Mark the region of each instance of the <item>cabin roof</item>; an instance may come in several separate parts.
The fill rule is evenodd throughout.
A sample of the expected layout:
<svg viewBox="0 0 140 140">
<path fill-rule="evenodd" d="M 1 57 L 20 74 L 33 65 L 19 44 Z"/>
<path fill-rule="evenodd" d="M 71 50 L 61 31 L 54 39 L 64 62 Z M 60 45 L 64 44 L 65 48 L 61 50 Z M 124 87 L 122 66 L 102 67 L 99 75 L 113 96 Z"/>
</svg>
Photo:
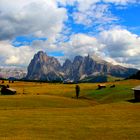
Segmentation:
<svg viewBox="0 0 140 140">
<path fill-rule="evenodd" d="M 100 84 L 97 86 L 107 86 L 104 84 Z"/>
<path fill-rule="evenodd" d="M 137 86 L 133 88 L 132 89 L 132 90 L 136 90 L 140 91 L 140 85 L 138 86 Z"/>
<path fill-rule="evenodd" d="M 16 90 L 11 88 L 7 88 L 7 90 L 14 92 L 16 92 Z"/>
</svg>

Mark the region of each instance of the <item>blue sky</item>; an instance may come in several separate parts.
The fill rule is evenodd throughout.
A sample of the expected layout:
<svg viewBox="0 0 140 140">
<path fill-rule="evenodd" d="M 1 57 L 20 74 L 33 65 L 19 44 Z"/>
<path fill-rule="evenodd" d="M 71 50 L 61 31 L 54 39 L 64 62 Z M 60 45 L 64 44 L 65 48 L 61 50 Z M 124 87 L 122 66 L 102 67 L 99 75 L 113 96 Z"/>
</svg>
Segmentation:
<svg viewBox="0 0 140 140">
<path fill-rule="evenodd" d="M 114 64 L 118 64 L 129 67 L 133 67 L 140 68 L 140 63 L 139 65 L 140 57 L 140 15 L 139 17 L 140 9 L 140 0 L 72 0 L 55 0 L 51 1 L 41 0 L 18 0 L 20 1 L 13 0 L 9 2 L 8 0 L 1 0 L 0 3 L 0 57 L 3 62 L 0 63 L 0 65 L 7 66 L 27 66 L 34 54 L 41 50 L 45 51 L 48 55 L 55 56 L 63 62 L 65 58 L 73 59 L 74 56 L 79 55 L 85 56 L 89 54 L 95 56 L 97 55 Z"/>
<path fill-rule="evenodd" d="M 65 5 L 58 4 L 58 7 L 62 8 L 66 8 L 67 12 L 68 20 L 67 19 L 64 23 L 67 28 L 70 28 L 70 32 L 68 33 L 62 32 L 65 34 L 69 37 L 70 36 L 73 34 L 82 33 L 90 35 L 95 35 L 99 33 L 100 31 L 97 27 L 103 25 L 105 29 L 111 28 L 109 27 L 113 24 L 115 24 L 117 26 L 121 26 L 129 30 L 133 33 L 140 35 L 140 15 L 139 17 L 140 9 L 140 4 L 130 4 L 126 6 L 127 5 L 121 5 L 117 6 L 109 3 L 109 9 L 110 11 L 113 15 L 119 19 L 114 22 L 114 21 L 111 23 L 104 23 L 94 24 L 94 22 L 90 25 L 84 25 L 81 23 L 76 23 L 73 17 L 73 13 L 78 11 L 76 4 L 72 5 Z M 36 40 L 40 40 L 45 41 L 47 40 L 47 37 L 38 38 L 34 36 L 28 35 L 26 36 L 17 36 L 12 42 L 14 46 L 18 47 L 26 45 L 31 45 L 32 42 Z M 101 2 L 98 4 L 106 4 L 102 2 Z"/>
<path fill-rule="evenodd" d="M 15 47 L 19 47 L 27 45 L 31 45 L 33 41 L 38 40 L 46 41 L 48 39 L 44 37 L 45 38 L 40 38 L 32 36 L 17 36 L 12 42 L 12 43 Z"/>
<path fill-rule="evenodd" d="M 139 31 L 140 25 L 140 15 L 139 17 L 140 9 L 140 4 L 137 5 L 137 4 L 125 6 L 120 7 L 113 4 L 109 4 L 109 8 L 111 13 L 116 17 L 119 19 L 114 22 L 113 23 L 114 24 L 124 27 L 136 34 L 140 34 L 140 29 Z M 92 32 L 94 34 L 98 33 L 100 31 L 96 28 L 99 26 L 103 24 L 107 24 L 106 26 L 109 28 L 108 26 L 108 23 L 100 23 L 95 25 L 94 23 L 89 26 L 81 24 L 79 24 L 75 23 L 74 19 L 72 18 L 71 14 L 76 11 L 76 7 L 74 6 L 68 6 L 66 7 L 67 9 L 69 18 L 68 19 L 70 20 L 67 20 L 66 25 L 72 29 L 70 30 L 74 33 L 85 33 L 87 34 Z M 109 25 L 113 25 L 112 24 L 111 22 Z"/>
<path fill-rule="evenodd" d="M 133 33 L 138 34 L 140 35 L 140 29 L 139 31 L 140 25 L 140 15 L 139 17 L 140 9 L 140 5 L 135 5 L 137 6 L 133 5 L 128 6 L 126 9 L 112 9 L 112 14 L 113 12 L 115 16 L 116 15 L 121 19 L 117 22 L 122 26 L 124 26 L 133 32 Z"/>
</svg>

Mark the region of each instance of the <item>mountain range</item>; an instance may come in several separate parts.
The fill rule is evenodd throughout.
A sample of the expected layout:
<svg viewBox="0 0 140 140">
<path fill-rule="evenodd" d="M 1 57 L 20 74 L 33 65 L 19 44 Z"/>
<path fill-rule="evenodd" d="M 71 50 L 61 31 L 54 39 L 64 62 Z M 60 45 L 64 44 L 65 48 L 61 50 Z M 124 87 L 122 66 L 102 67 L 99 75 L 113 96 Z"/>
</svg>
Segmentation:
<svg viewBox="0 0 140 140">
<path fill-rule="evenodd" d="M 28 67 L 28 69 L 26 79 L 29 80 L 33 80 L 52 81 L 73 81 L 77 82 L 78 81 L 89 81 L 86 79 L 90 79 L 91 82 L 95 82 L 106 81 L 106 77 L 109 75 L 115 77 L 119 77 L 126 78 L 134 74 L 138 71 L 137 69 L 122 67 L 124 66 L 114 65 L 101 59 L 91 57 L 89 55 L 85 57 L 80 56 L 76 56 L 73 61 L 66 59 L 62 66 L 59 61 L 54 57 L 51 57 L 42 51 L 40 51 L 36 54 L 35 54 Z"/>
<path fill-rule="evenodd" d="M 15 79 L 21 79 L 26 76 L 27 72 L 26 68 L 22 68 L 12 67 L 0 67 L 0 76 L 1 80 L 2 78 L 6 79 L 10 78 Z"/>
</svg>

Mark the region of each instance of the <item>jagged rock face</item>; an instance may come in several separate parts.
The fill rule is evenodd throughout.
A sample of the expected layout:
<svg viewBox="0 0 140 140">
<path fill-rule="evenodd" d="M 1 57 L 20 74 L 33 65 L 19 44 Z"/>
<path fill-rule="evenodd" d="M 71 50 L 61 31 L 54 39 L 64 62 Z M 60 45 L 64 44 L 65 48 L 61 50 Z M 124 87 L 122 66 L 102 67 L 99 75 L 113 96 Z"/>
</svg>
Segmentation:
<svg viewBox="0 0 140 140">
<path fill-rule="evenodd" d="M 96 64 L 94 60 L 93 62 L 93 59 L 88 56 L 89 57 L 85 57 L 83 64 L 84 69 L 84 73 L 86 73 L 86 75 L 90 75 L 94 72 L 96 72 L 95 69 L 94 69 Z"/>
<path fill-rule="evenodd" d="M 60 74 L 59 74 L 61 67 L 61 66 L 57 59 L 56 58 L 47 56 L 44 52 L 41 51 L 37 53 L 31 61 L 31 62 L 28 67 L 28 73 L 26 77 L 27 79 L 32 80 L 57 80 L 57 78 L 60 78 Z"/>
<path fill-rule="evenodd" d="M 99 76 L 99 73 L 106 75 L 108 74 L 113 76 L 122 77 L 127 77 L 137 72 L 137 70 L 135 69 L 127 68 L 120 66 L 115 66 L 105 61 L 101 60 L 102 61 L 97 61 L 90 57 L 91 56 L 84 57 L 80 56 L 76 56 L 73 61 L 71 61 L 68 59 L 66 60 L 62 66 L 61 66 L 59 62 L 56 58 L 47 56 L 44 52 L 41 51 L 36 54 L 35 55 L 28 67 L 28 73 L 26 77 L 27 79 L 32 80 L 46 80 L 51 81 L 59 79 L 64 80 L 69 80 L 78 81 L 85 77 L 96 75 L 97 72 Z"/>
<path fill-rule="evenodd" d="M 132 75 L 138 71 L 135 69 L 128 68 L 117 66 L 113 66 L 115 67 L 111 67 L 109 72 L 110 74 L 110 75 L 118 77 L 122 77 L 126 78 L 131 75 Z"/>
<path fill-rule="evenodd" d="M 83 57 L 79 56 L 76 56 L 74 59 L 74 60 L 72 64 L 72 71 L 70 71 L 70 74 L 69 79 L 76 81 L 78 81 L 79 80 L 81 75 L 82 75 L 83 71 L 82 66 L 81 68 L 83 61 Z M 64 73 L 65 73 L 65 72 L 64 71 Z"/>
<path fill-rule="evenodd" d="M 73 73 L 73 66 L 72 62 L 68 59 L 67 58 L 62 67 L 63 74 L 64 73 L 65 73 L 63 78 L 66 79 L 70 79 L 68 78 L 72 77 Z"/>
</svg>

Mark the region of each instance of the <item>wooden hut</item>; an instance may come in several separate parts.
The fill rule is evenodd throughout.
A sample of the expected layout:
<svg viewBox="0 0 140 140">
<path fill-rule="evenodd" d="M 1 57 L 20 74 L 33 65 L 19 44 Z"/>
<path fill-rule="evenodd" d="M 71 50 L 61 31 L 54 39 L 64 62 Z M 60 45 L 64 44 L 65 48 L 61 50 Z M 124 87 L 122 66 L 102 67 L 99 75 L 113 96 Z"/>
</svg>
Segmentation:
<svg viewBox="0 0 140 140">
<path fill-rule="evenodd" d="M 136 101 L 140 101 L 140 86 L 135 87 L 133 88 L 134 92 L 134 96 Z"/>
<path fill-rule="evenodd" d="M 12 95 L 16 94 L 16 90 L 8 87 L 6 86 L 2 86 L 1 91 L 1 95 Z"/>
<path fill-rule="evenodd" d="M 104 84 L 99 84 L 98 87 L 98 89 L 106 88 L 106 85 Z"/>
</svg>

